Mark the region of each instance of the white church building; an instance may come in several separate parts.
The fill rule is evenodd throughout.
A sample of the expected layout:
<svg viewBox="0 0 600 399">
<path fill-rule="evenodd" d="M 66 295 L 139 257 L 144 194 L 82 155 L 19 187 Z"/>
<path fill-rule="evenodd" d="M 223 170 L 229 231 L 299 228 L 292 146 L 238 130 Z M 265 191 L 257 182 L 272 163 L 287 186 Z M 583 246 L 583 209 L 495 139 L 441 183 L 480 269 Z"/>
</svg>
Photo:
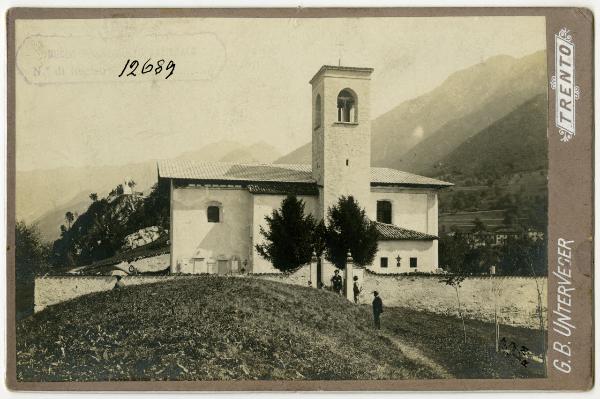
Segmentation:
<svg viewBox="0 0 600 399">
<path fill-rule="evenodd" d="M 170 240 L 171 273 L 277 273 L 273 266 L 256 252 L 255 245 L 263 241 L 258 229 L 266 224 L 265 217 L 280 207 L 283 199 L 290 193 L 305 201 L 306 208 L 317 220 L 326 219 L 327 211 L 342 195 L 352 195 L 365 210 L 369 218 L 376 222 L 380 237 L 378 252 L 369 270 L 378 273 L 434 272 L 438 267 L 438 191 L 453 184 L 392 169 L 370 166 L 371 150 L 370 88 L 371 68 L 336 66 L 323 66 L 310 81 L 312 88 L 312 165 L 206 163 L 183 160 L 160 161 L 158 167 L 159 180 L 170 185 Z M 328 283 L 334 267 L 325 261 L 319 268 L 317 280 Z"/>
</svg>

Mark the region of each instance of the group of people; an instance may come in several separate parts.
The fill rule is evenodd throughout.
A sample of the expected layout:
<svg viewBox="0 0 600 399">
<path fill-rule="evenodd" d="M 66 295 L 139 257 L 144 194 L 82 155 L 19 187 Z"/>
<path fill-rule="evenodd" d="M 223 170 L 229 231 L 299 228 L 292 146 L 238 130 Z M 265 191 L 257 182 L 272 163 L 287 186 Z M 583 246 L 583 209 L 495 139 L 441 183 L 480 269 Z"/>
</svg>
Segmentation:
<svg viewBox="0 0 600 399">
<path fill-rule="evenodd" d="M 378 292 L 374 291 L 373 293 L 374 297 L 372 304 L 373 310 L 374 324 L 376 329 L 380 329 L 380 316 L 383 312 L 383 304 Z M 333 275 L 331 279 L 331 284 L 333 291 L 341 295 L 343 294 L 343 282 L 339 270 L 335 270 Z M 353 295 L 354 303 L 358 305 L 360 293 L 362 292 L 362 287 L 360 287 L 357 276 L 353 276 Z"/>
<path fill-rule="evenodd" d="M 341 295 L 342 295 L 343 291 L 343 285 L 342 278 L 339 273 L 339 270 L 335 270 L 333 275 L 331 279 L 332 287 L 333 291 Z M 362 289 L 359 285 L 357 276 L 353 276 L 353 293 L 354 303 L 358 303 L 360 293 Z"/>
</svg>

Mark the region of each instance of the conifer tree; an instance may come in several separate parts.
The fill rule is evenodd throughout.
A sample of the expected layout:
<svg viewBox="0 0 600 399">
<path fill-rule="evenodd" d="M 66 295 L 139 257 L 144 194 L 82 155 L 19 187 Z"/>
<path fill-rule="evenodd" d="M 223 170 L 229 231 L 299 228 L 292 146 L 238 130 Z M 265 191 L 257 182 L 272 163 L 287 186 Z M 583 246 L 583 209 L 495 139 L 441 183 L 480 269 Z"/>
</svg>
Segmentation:
<svg viewBox="0 0 600 399">
<path fill-rule="evenodd" d="M 377 252 L 378 247 L 377 242 L 378 238 L 378 234 L 375 223 L 368 219 L 365 212 L 355 200 L 352 196 L 342 196 L 334 206 L 330 207 L 328 211 L 327 236 L 326 240 L 327 244 L 326 259 L 333 263 L 337 268 L 341 269 L 345 268 L 348 251 L 352 256 L 355 264 L 362 266 L 371 264 Z"/>
<path fill-rule="evenodd" d="M 310 262 L 313 250 L 313 236 L 316 224 L 313 216 L 304 214 L 305 206 L 303 201 L 292 195 L 288 195 L 283 201 L 280 209 L 273 210 L 271 216 L 266 216 L 267 228 L 260 227 L 260 232 L 264 239 L 264 243 L 255 246 L 258 253 L 265 259 L 271 262 L 275 268 L 283 272 L 292 272 Z"/>
</svg>

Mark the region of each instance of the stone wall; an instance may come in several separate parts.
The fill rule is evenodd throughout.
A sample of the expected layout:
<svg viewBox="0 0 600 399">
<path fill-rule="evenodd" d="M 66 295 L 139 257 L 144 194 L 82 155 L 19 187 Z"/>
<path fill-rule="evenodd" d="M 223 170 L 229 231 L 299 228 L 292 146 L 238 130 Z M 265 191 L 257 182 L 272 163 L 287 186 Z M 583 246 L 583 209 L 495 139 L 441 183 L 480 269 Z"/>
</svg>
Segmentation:
<svg viewBox="0 0 600 399">
<path fill-rule="evenodd" d="M 95 292 L 107 291 L 113 289 L 117 278 L 113 276 L 54 276 L 52 277 L 39 277 L 35 279 L 34 298 L 34 312 L 38 312 L 49 306 Z M 186 278 L 178 276 L 125 276 L 121 278 L 125 285 L 134 285 L 155 283 L 175 278 Z"/>
<path fill-rule="evenodd" d="M 124 261 L 116 265 L 115 264 L 115 268 L 124 272 L 120 273 L 113 272 L 114 275 L 118 274 L 122 275 L 129 274 L 129 267 L 133 266 L 137 272 L 142 273 L 148 273 L 164 271 L 165 269 L 169 268 L 170 262 L 170 253 L 166 253 L 157 255 L 145 258 L 142 258 L 127 262 L 128 261 Z"/>
<path fill-rule="evenodd" d="M 533 328 L 538 328 L 536 279 L 529 277 L 495 277 L 469 277 L 461 285 L 459 292 L 463 314 L 468 318 L 493 322 L 496 302 L 501 324 Z M 403 307 L 442 314 L 458 315 L 456 292 L 454 288 L 440 282 L 442 275 L 380 275 L 365 271 L 361 280 L 362 290 L 359 303 L 370 303 L 375 290 L 379 292 L 385 306 L 396 307 Z M 310 273 L 309 267 L 305 267 L 290 275 L 277 274 L 255 275 L 254 277 L 298 285 L 307 285 Z M 537 278 L 542 292 L 544 315 L 547 311 L 547 278 Z"/>
<path fill-rule="evenodd" d="M 459 291 L 463 314 L 468 318 L 489 321 L 494 321 L 494 304 L 497 303 L 501 324 L 533 328 L 538 328 L 538 320 L 536 315 L 537 301 L 536 280 L 530 277 L 470 277 L 463 282 Z M 360 303 L 370 304 L 373 290 L 379 291 L 385 306 L 394 307 L 403 307 L 442 314 L 457 315 L 456 292 L 453 287 L 440 283 L 441 275 L 378 275 L 362 269 L 356 269 L 362 288 Z M 117 280 L 114 276 L 63 276 L 59 277 L 41 277 L 35 279 L 34 311 L 38 312 L 48 306 L 91 293 L 111 290 Z M 311 279 L 309 266 L 291 274 L 250 274 L 250 278 L 264 279 L 283 283 L 306 286 Z M 179 278 L 195 278 L 191 276 L 123 276 L 123 282 L 127 285 L 149 284 Z M 537 281 L 542 289 L 543 310 L 547 312 L 547 278 L 539 278 Z"/>
</svg>

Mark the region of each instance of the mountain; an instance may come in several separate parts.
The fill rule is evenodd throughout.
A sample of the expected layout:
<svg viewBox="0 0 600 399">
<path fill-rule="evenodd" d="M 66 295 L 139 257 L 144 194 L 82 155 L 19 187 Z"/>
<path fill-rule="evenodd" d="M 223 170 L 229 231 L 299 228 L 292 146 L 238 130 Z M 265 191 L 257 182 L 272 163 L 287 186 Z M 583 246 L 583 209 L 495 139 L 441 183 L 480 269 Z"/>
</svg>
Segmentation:
<svg viewBox="0 0 600 399">
<path fill-rule="evenodd" d="M 60 237 L 60 230 L 59 228 L 61 224 L 66 224 L 65 217 L 65 213 L 70 210 L 75 216 L 75 218 L 86 211 L 91 202 L 88 192 L 81 192 L 61 207 L 58 207 L 46 213 L 34 221 L 37 226 L 43 240 L 48 242 L 52 242 Z"/>
<path fill-rule="evenodd" d="M 439 193 L 439 207 L 444 219 L 448 219 L 448 214 L 470 212 L 471 217 L 479 214 L 474 211 L 504 210 L 504 218 L 495 220 L 505 225 L 505 218 L 513 219 L 512 228 L 515 224 L 525 228 L 532 228 L 545 232 L 548 224 L 547 212 L 548 185 L 547 176 L 548 165 L 547 146 L 547 101 L 546 94 L 540 94 L 522 104 L 507 115 L 465 141 L 439 161 L 434 175 L 442 179 L 454 182 L 457 186 Z M 489 222 L 485 222 L 488 228 L 494 228 Z"/>
<path fill-rule="evenodd" d="M 281 157 L 281 153 L 271 145 L 263 141 L 235 150 L 233 150 L 219 159 L 223 162 L 242 163 L 271 163 L 277 158 Z"/>
<path fill-rule="evenodd" d="M 50 170 L 16 171 L 16 207 L 17 219 L 30 223 L 37 223 L 43 240 L 52 241 L 59 237 L 59 225 L 64 223 L 64 216 L 67 211 L 82 213 L 91 202 L 88 195 L 94 191 L 100 197 L 104 197 L 119 184 L 123 184 L 125 180 L 133 179 L 136 183 L 135 191 L 147 192 L 157 181 L 157 160 L 149 160 L 142 163 L 119 165 L 72 168 L 59 168 Z M 179 154 L 178 159 L 192 160 L 255 163 L 255 162 L 268 163 L 281 155 L 276 149 L 264 142 L 259 142 L 247 146 L 231 141 L 220 141 L 204 146 L 197 150 Z"/>
<path fill-rule="evenodd" d="M 274 163 L 283 164 L 310 164 L 312 159 L 312 143 L 310 142 L 277 159 Z"/>
<path fill-rule="evenodd" d="M 95 166 L 75 168 L 68 167 L 49 170 L 17 171 L 16 176 L 16 211 L 18 219 L 22 219 L 29 223 L 40 218 L 47 213 L 60 211 L 76 197 L 82 199 L 94 191 L 100 196 L 106 196 L 110 190 L 123 183 L 127 179 L 133 179 L 137 184 L 136 191 L 142 191 L 148 189 L 156 180 L 157 173 L 155 160 L 149 162 L 114 166 Z"/>
<path fill-rule="evenodd" d="M 449 153 L 464 141 L 507 114 L 528 99 L 537 94 L 545 92 L 547 87 L 546 66 L 546 51 L 541 51 L 521 58 L 506 56 L 498 56 L 488 59 L 483 62 L 452 74 L 439 86 L 430 92 L 411 100 L 405 101 L 372 121 L 372 150 L 371 161 L 374 166 L 391 167 L 417 173 L 429 173 L 435 162 Z M 276 160 L 276 163 L 310 163 L 311 156 L 310 143 Z"/>
<path fill-rule="evenodd" d="M 527 172 L 547 169 L 548 165 L 547 152 L 547 99 L 545 94 L 540 94 L 527 101 L 506 116 L 492 124 L 464 142 L 439 162 L 439 174 L 458 176 L 471 176 L 476 174 L 507 175 L 522 172 Z"/>
</svg>

